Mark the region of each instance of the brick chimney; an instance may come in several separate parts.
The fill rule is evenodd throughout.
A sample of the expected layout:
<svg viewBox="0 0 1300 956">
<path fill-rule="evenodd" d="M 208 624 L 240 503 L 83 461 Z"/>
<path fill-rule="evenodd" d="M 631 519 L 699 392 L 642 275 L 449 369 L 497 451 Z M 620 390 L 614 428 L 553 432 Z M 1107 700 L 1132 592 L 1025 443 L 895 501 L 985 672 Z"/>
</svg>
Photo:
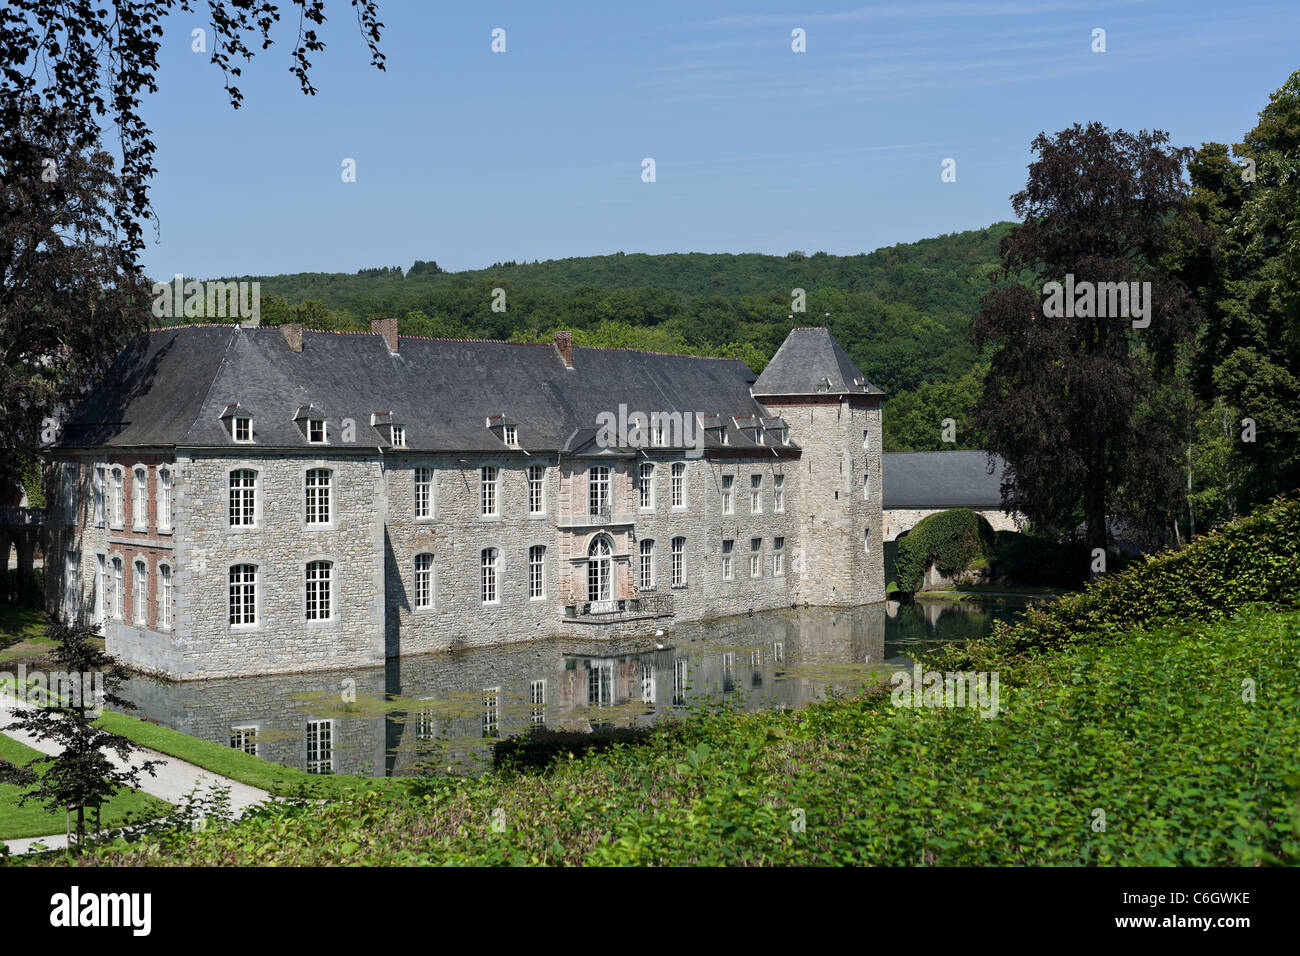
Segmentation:
<svg viewBox="0 0 1300 956">
<path fill-rule="evenodd" d="M 280 329 L 283 336 L 290 349 L 295 352 L 301 353 L 303 349 L 303 326 L 298 323 L 287 323 L 281 325 Z"/>
<path fill-rule="evenodd" d="M 391 354 L 398 354 L 398 321 L 396 317 L 371 319 L 371 333 L 383 335 L 386 341 L 388 349 Z"/>
<path fill-rule="evenodd" d="M 554 343 L 566 367 L 572 369 L 573 367 L 573 343 L 572 332 L 568 330 L 557 330 L 554 335 Z"/>
</svg>

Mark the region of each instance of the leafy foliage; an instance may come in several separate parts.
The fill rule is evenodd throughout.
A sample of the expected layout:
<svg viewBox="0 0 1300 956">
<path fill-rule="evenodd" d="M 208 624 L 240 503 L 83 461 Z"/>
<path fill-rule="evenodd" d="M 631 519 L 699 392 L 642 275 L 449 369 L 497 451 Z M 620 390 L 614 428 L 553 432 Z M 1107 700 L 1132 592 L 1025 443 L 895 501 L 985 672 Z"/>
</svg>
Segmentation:
<svg viewBox="0 0 1300 956">
<path fill-rule="evenodd" d="M 969 509 L 959 508 L 936 513 L 919 521 L 908 534 L 898 539 L 894 565 L 900 590 L 913 592 L 920 588 L 925 572 L 931 563 L 944 575 L 951 576 L 967 569 L 978 559 L 987 558 L 992 554 L 994 538 L 992 527 L 984 517 Z"/>
</svg>

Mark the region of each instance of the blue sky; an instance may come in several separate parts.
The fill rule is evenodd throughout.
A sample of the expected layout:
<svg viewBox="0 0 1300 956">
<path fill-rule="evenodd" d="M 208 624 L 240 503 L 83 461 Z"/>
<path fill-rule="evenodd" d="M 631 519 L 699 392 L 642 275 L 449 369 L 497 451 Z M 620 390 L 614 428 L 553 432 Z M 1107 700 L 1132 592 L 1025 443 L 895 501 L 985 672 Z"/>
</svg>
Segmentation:
<svg viewBox="0 0 1300 956">
<path fill-rule="evenodd" d="M 176 14 L 168 23 L 157 94 L 145 106 L 159 149 L 153 199 L 161 223 L 144 256 L 155 277 L 343 271 L 431 259 L 448 269 L 615 252 L 859 252 L 1012 218 L 1009 195 L 1023 186 L 1032 136 L 1093 120 L 1128 129 L 1163 128 L 1181 145 L 1240 140 L 1272 93 L 1300 63 L 1300 5 L 1293 0 L 1072 2 L 1068 0 L 858 3 L 736 2 L 483 2 L 447 4 L 416 0 L 380 0 L 387 72 L 374 70 L 345 0 L 328 0 L 327 50 L 315 57 L 316 97 L 303 97 L 288 70 L 293 23 L 244 70 L 244 108 L 229 108 L 219 71 L 191 49 L 191 29 L 207 25 L 199 15 Z M 956 159 L 957 182 L 941 183 L 941 162 Z M 1106 53 L 1091 52 L 1093 28 L 1106 30 Z M 506 53 L 491 52 L 492 30 L 506 30 Z M 806 30 L 806 53 L 791 51 L 794 28 Z M 356 160 L 356 182 L 341 181 L 343 159 Z M 656 183 L 641 181 L 645 157 L 656 162 Z"/>
</svg>

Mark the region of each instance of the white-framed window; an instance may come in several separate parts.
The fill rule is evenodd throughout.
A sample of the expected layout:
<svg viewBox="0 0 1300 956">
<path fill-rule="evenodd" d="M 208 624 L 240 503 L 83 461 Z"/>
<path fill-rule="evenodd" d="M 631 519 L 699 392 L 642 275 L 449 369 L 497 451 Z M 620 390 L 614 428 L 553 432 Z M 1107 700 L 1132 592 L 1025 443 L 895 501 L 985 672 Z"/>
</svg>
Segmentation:
<svg viewBox="0 0 1300 956">
<path fill-rule="evenodd" d="M 111 469 L 111 516 L 110 521 L 111 527 L 119 529 L 124 528 L 124 471 L 120 466 L 116 466 Z"/>
<path fill-rule="evenodd" d="M 104 527 L 106 522 L 106 465 L 96 464 L 93 469 L 92 478 L 93 524 L 97 527 Z"/>
<path fill-rule="evenodd" d="M 784 663 L 784 641 L 778 641 L 773 643 L 773 663 Z"/>
<path fill-rule="evenodd" d="M 499 471 L 497 467 L 488 465 L 481 468 L 481 515 L 486 516 L 498 516 L 498 491 Z"/>
<path fill-rule="evenodd" d="M 436 715 L 434 710 L 430 708 L 422 708 L 417 712 L 416 737 L 418 741 L 429 741 L 434 739 L 436 734 Z"/>
<path fill-rule="evenodd" d="M 546 687 L 546 680 L 533 680 L 530 685 L 530 702 L 531 706 L 530 721 L 531 725 L 544 725 L 545 721 Z"/>
<path fill-rule="evenodd" d="M 230 729 L 230 746 L 235 749 L 254 756 L 258 755 L 258 729 L 254 726 L 237 726 Z"/>
<path fill-rule="evenodd" d="M 594 516 L 610 514 L 610 487 L 611 483 L 610 470 L 608 466 L 598 465 L 591 467 L 588 474 L 589 514 Z"/>
<path fill-rule="evenodd" d="M 641 698 L 643 703 L 652 704 L 656 701 L 656 671 L 654 665 L 647 663 L 641 663 L 640 670 Z"/>
<path fill-rule="evenodd" d="M 655 543 L 653 539 L 642 539 L 639 543 L 639 589 L 643 591 L 655 590 L 655 560 L 654 549 Z"/>
<path fill-rule="evenodd" d="M 138 531 L 147 530 L 147 471 L 142 465 L 133 469 L 132 474 L 132 529 Z"/>
<path fill-rule="evenodd" d="M 670 472 L 671 484 L 671 499 L 673 508 L 685 508 L 687 503 L 686 478 L 686 467 L 684 463 L 679 462 L 672 464 Z"/>
<path fill-rule="evenodd" d="M 68 551 L 66 555 L 64 590 L 64 608 L 66 619 L 71 621 L 77 618 L 80 598 L 80 554 L 75 551 Z"/>
<path fill-rule="evenodd" d="M 529 515 L 545 515 L 545 502 L 544 489 L 545 467 L 541 465 L 530 465 L 527 471 L 529 502 Z"/>
<path fill-rule="evenodd" d="M 307 752 L 306 771 L 313 774 L 333 774 L 333 721 L 329 719 L 308 721 L 306 734 Z"/>
<path fill-rule="evenodd" d="M 675 660 L 673 666 L 673 706 L 683 706 L 686 702 L 686 692 L 688 684 L 688 664 L 685 659 Z"/>
<path fill-rule="evenodd" d="M 655 506 L 654 489 L 654 473 L 655 467 L 654 462 L 640 462 L 638 473 L 638 484 L 640 500 L 640 509 L 645 510 L 653 510 Z"/>
<path fill-rule="evenodd" d="M 76 525 L 78 518 L 79 465 L 74 463 L 65 463 L 62 468 L 62 483 L 64 516 L 65 524 Z"/>
<path fill-rule="evenodd" d="M 332 471 L 327 468 L 308 469 L 305 475 L 305 524 L 310 525 L 328 525 L 331 521 L 331 497 Z"/>
<path fill-rule="evenodd" d="M 500 709 L 501 687 L 484 688 L 483 695 L 482 726 L 482 737 L 487 738 L 499 736 L 500 720 Z"/>
<path fill-rule="evenodd" d="M 612 599 L 612 549 L 608 538 L 601 534 L 594 539 L 588 549 L 587 582 L 587 601 L 592 602 L 604 602 Z"/>
<path fill-rule="evenodd" d="M 434 607 L 434 555 L 427 553 L 423 553 L 415 555 L 414 564 L 415 604 L 416 609 L 428 609 Z"/>
<path fill-rule="evenodd" d="M 98 553 L 95 557 L 95 621 L 102 627 L 106 625 L 111 615 L 111 581 L 107 559 L 105 555 Z"/>
<path fill-rule="evenodd" d="M 327 430 L 326 419 L 312 418 L 308 420 L 307 436 L 309 443 L 318 444 L 323 444 L 327 443 Z"/>
<path fill-rule="evenodd" d="M 257 473 L 253 469 L 235 469 L 229 473 L 229 526 L 234 527 L 251 527 L 255 525 L 256 518 Z"/>
<path fill-rule="evenodd" d="M 159 531 L 170 531 L 172 527 L 173 495 L 173 475 L 171 469 L 166 467 L 160 467 L 157 471 L 157 518 L 156 523 Z"/>
<path fill-rule="evenodd" d="M 762 512 L 762 485 L 763 479 L 761 474 L 753 474 L 750 479 L 751 483 L 750 498 L 751 514 L 758 514 Z"/>
<path fill-rule="evenodd" d="M 434 483 L 434 473 L 432 467 L 420 466 L 413 469 L 414 493 L 414 515 L 416 519 L 427 519 L 433 517 Z"/>
<path fill-rule="evenodd" d="M 614 672 L 614 661 L 588 661 L 588 685 L 587 702 L 589 706 L 606 706 L 613 703 Z"/>
<path fill-rule="evenodd" d="M 513 425 L 503 425 L 503 435 L 504 443 L 511 447 L 518 447 L 518 439 L 517 426 Z"/>
<path fill-rule="evenodd" d="M 172 568 L 167 564 L 163 563 L 158 566 L 159 582 L 159 597 L 158 624 L 161 629 L 170 629 L 172 625 L 174 593 Z"/>
<path fill-rule="evenodd" d="M 784 489 L 785 475 L 774 475 L 773 506 L 774 513 L 784 513 L 785 509 Z"/>
<path fill-rule="evenodd" d="M 864 500 L 870 500 L 870 473 L 863 474 L 863 496 Z"/>
<path fill-rule="evenodd" d="M 750 547 L 750 574 L 751 578 L 757 578 L 762 576 L 762 538 L 751 538 Z"/>
<path fill-rule="evenodd" d="M 391 445 L 394 447 L 407 447 L 405 427 L 404 425 L 393 424 L 390 429 Z"/>
<path fill-rule="evenodd" d="M 133 567 L 134 586 L 133 599 L 133 621 L 138 626 L 147 626 L 147 600 L 148 596 L 147 577 L 147 569 L 144 560 L 135 560 Z"/>
<path fill-rule="evenodd" d="M 653 444 L 656 447 L 665 447 L 667 443 L 666 441 L 665 422 L 663 416 L 656 416 L 652 426 Z"/>
<path fill-rule="evenodd" d="M 235 442 L 248 443 L 252 442 L 251 423 L 251 418 L 244 416 L 237 416 L 232 419 L 232 435 Z"/>
<path fill-rule="evenodd" d="M 784 576 L 784 546 L 785 540 L 783 536 L 774 537 L 772 546 L 773 572 L 774 576 Z"/>
<path fill-rule="evenodd" d="M 305 574 L 305 618 L 309 621 L 327 621 L 333 619 L 332 611 L 333 563 L 324 559 L 306 563 Z"/>
<path fill-rule="evenodd" d="M 119 557 L 114 557 L 111 562 L 113 579 L 112 584 L 111 600 L 112 604 L 111 613 L 114 620 L 120 621 L 124 620 L 124 567 L 123 560 Z"/>
<path fill-rule="evenodd" d="M 544 568 L 546 547 L 542 546 L 531 546 L 528 551 L 528 567 L 529 599 L 541 599 L 546 596 L 545 585 L 545 573 Z"/>
<path fill-rule="evenodd" d="M 734 576 L 734 540 L 730 539 L 722 540 L 721 557 L 721 572 L 724 580 L 731 580 Z"/>
<path fill-rule="evenodd" d="M 483 604 L 494 604 L 499 603 L 499 584 L 500 562 L 498 548 L 486 548 L 481 551 L 481 599 Z"/>
<path fill-rule="evenodd" d="M 721 482 L 722 514 L 734 514 L 734 475 L 722 475 Z"/>
<path fill-rule="evenodd" d="M 257 624 L 257 598 L 258 570 L 254 564 L 238 564 L 230 567 L 229 575 L 228 620 L 231 626 L 251 626 Z"/>
<path fill-rule="evenodd" d="M 681 536 L 672 538 L 671 545 L 671 580 L 672 586 L 679 587 L 685 585 L 686 576 L 685 563 L 685 554 L 686 538 Z"/>
</svg>

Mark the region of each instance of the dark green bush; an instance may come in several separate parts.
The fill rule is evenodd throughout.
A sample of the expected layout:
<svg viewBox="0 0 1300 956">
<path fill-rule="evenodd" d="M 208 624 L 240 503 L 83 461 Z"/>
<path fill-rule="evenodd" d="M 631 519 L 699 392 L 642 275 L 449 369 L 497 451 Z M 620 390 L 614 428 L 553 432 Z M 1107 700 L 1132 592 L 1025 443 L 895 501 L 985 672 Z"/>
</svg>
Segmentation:
<svg viewBox="0 0 1300 956">
<path fill-rule="evenodd" d="M 991 557 L 998 580 L 1009 585 L 1056 587 L 1071 589 L 1081 589 L 1086 582 L 1090 563 L 1090 551 L 1085 544 L 1078 542 L 1060 542 L 1026 533 L 999 530 L 995 535 Z"/>
<path fill-rule="evenodd" d="M 617 745 L 636 745 L 646 742 L 650 734 L 649 727 L 621 727 L 599 728 L 590 732 L 574 730 L 556 730 L 540 727 L 528 733 L 503 739 L 493 746 L 493 765 L 495 769 L 506 769 L 518 771 L 533 771 L 544 770 L 558 760 L 606 751 Z"/>
<path fill-rule="evenodd" d="M 970 509 L 958 508 L 931 515 L 918 522 L 907 535 L 898 539 L 894 563 L 899 589 L 913 593 L 920 587 L 927 568 L 932 561 L 941 574 L 952 575 L 967 569 L 976 561 L 989 558 L 993 551 L 994 534 L 988 521 Z"/>
<path fill-rule="evenodd" d="M 936 654 L 936 667 L 992 669 L 999 663 L 1076 643 L 1112 640 L 1129 631 L 1173 621 L 1213 622 L 1230 619 L 1249 604 L 1261 604 L 1280 609 L 1300 607 L 1300 501 L 1280 499 L 1207 535 L 1184 548 L 1138 559 L 1121 572 L 1104 575 L 1081 594 L 1064 597 L 1045 609 L 1032 610 L 1013 625 L 998 623 L 989 637 L 960 648 L 949 648 Z"/>
</svg>

